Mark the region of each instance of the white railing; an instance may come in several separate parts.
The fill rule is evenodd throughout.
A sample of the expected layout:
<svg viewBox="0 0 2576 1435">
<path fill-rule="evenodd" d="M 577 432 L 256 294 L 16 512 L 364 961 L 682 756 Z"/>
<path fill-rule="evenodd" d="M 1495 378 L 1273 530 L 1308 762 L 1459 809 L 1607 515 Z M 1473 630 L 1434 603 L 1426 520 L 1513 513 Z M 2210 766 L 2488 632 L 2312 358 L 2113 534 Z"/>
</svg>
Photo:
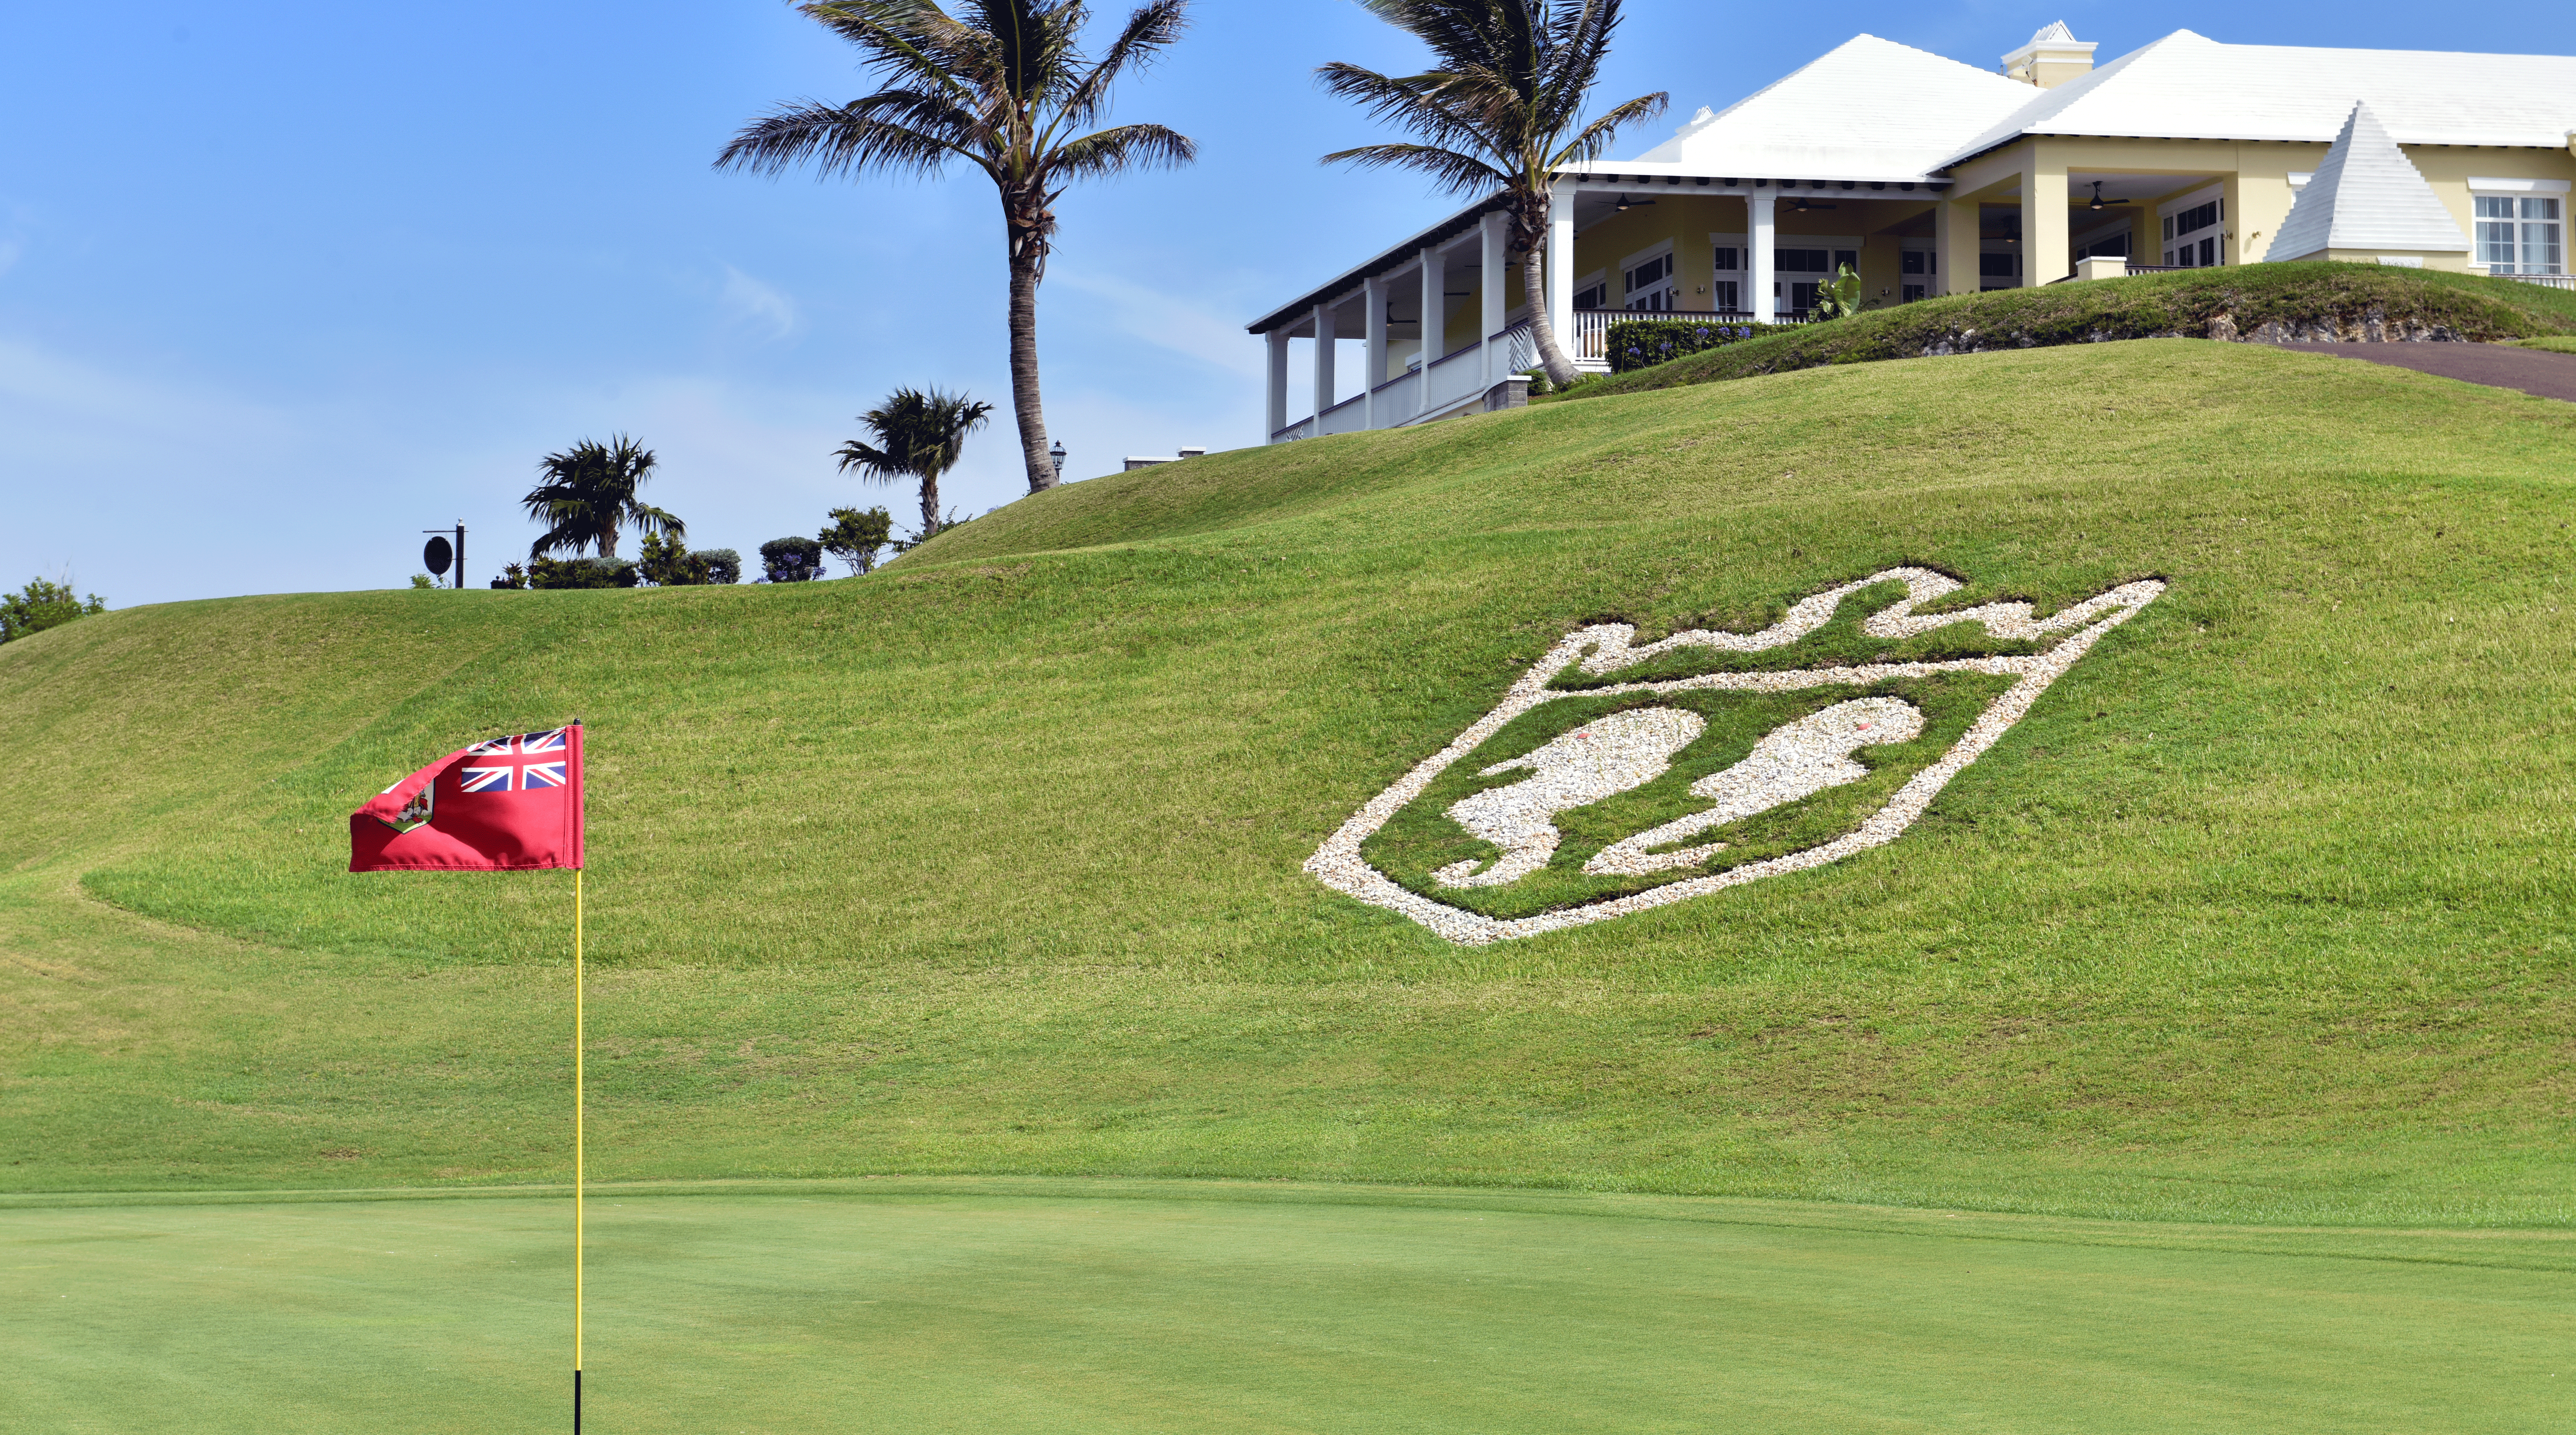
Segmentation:
<svg viewBox="0 0 2576 1435">
<path fill-rule="evenodd" d="M 1417 368 L 1376 387 L 1375 392 L 1377 427 L 1391 427 L 1417 416 L 1423 376 Z"/>
<path fill-rule="evenodd" d="M 1480 344 L 1463 348 L 1433 363 L 1424 373 L 1424 401 L 1419 412 L 1434 412 L 1481 393 L 1485 386 L 1484 349 Z"/>
<path fill-rule="evenodd" d="M 1313 420 L 1311 416 L 1272 432 L 1271 442 L 1283 442 L 1312 436 Z"/>
<path fill-rule="evenodd" d="M 1758 323 L 1795 324 L 1808 322 L 1804 315 L 1779 314 L 1767 320 L 1759 319 L 1753 312 L 1740 310 L 1704 311 L 1578 310 L 1573 312 L 1574 330 L 1569 357 L 1578 362 L 1605 362 L 1607 356 L 1606 335 L 1610 324 L 1628 320 L 1668 320 L 1690 322 L 1744 324 Z"/>
<path fill-rule="evenodd" d="M 2490 277 L 2511 280 L 2517 282 L 2561 289 L 2576 289 L 2576 275 L 2560 274 L 2491 273 Z"/>
<path fill-rule="evenodd" d="M 1490 341 L 1506 347 L 1494 371 L 1497 375 L 1523 372 L 1537 365 L 1535 343 L 1529 321 L 1523 320 L 1492 336 Z"/>
<path fill-rule="evenodd" d="M 1325 435 L 1363 431 L 1367 426 L 1367 406 L 1365 393 L 1344 400 L 1316 417 L 1316 432 Z"/>
</svg>

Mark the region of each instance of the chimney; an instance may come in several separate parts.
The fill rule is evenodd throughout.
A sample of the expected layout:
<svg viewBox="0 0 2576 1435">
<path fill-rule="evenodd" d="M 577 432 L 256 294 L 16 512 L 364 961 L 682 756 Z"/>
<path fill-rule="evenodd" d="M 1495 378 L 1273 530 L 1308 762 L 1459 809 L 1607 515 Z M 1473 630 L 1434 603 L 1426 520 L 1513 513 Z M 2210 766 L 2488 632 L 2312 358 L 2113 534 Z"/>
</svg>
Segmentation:
<svg viewBox="0 0 2576 1435">
<path fill-rule="evenodd" d="M 2002 72 L 2006 77 L 2044 89 L 2052 88 L 2091 71 L 2096 43 L 2076 41 L 2062 19 L 2039 30 L 2024 47 L 2002 58 Z"/>
</svg>

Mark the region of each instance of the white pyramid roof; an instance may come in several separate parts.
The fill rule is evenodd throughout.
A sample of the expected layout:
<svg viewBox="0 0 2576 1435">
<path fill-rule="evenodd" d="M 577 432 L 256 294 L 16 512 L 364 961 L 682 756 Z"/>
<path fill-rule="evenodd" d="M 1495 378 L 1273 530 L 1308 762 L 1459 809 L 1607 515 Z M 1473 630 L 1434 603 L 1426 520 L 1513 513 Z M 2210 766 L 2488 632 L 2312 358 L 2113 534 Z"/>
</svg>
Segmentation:
<svg viewBox="0 0 2576 1435">
<path fill-rule="evenodd" d="M 1691 175 L 1885 181 L 1920 179 L 1968 139 L 2000 122 L 2034 94 L 2030 85 L 1865 33 L 1719 113 L 1703 110 L 1668 140 L 1620 166 L 1657 167 Z"/>
<path fill-rule="evenodd" d="M 2326 142 L 2338 134 L 2356 96 L 2366 96 L 2398 143 L 2562 148 L 2576 119 L 2576 57 L 2223 44 L 2183 29 L 2047 91 L 2022 90 L 2023 105 L 1935 162 L 1943 168 L 2026 135 L 2141 137 Z"/>
<path fill-rule="evenodd" d="M 2295 201 L 2267 254 L 2293 260 L 2330 249 L 2466 252 L 2471 246 L 2454 219 L 2366 103 L 2356 102 L 2331 149 Z"/>
</svg>

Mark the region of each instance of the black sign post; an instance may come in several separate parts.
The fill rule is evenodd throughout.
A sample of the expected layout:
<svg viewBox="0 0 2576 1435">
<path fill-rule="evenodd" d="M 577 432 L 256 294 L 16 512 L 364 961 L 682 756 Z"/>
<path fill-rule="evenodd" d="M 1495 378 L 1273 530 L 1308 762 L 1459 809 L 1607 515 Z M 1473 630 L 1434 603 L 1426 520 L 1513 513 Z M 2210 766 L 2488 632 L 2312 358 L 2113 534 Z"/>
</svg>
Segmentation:
<svg viewBox="0 0 2576 1435">
<path fill-rule="evenodd" d="M 424 530 L 434 535 L 423 549 L 423 563 L 433 575 L 446 574 L 452 561 L 455 573 L 451 586 L 460 589 L 465 585 L 464 564 L 466 529 L 460 519 L 453 529 L 453 543 L 445 536 L 446 530 Z"/>
</svg>

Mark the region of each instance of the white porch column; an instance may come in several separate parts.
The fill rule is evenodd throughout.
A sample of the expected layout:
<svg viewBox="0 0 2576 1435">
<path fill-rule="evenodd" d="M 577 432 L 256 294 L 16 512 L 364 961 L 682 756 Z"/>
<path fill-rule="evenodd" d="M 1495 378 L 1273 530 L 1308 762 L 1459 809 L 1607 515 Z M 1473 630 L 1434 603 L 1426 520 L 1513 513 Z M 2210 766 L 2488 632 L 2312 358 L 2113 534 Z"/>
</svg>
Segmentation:
<svg viewBox="0 0 2576 1435">
<path fill-rule="evenodd" d="M 1488 386 L 1501 381 L 1504 375 L 1500 370 L 1508 360 L 1508 346 L 1497 344 L 1493 337 L 1504 329 L 1508 310 L 1506 299 L 1509 227 L 1509 216 L 1491 211 L 1481 217 L 1481 342 L 1484 350 L 1483 381 Z"/>
<path fill-rule="evenodd" d="M 1747 239 L 1750 250 L 1750 293 L 1746 303 L 1758 322 L 1768 323 L 1776 318 L 1779 303 L 1774 297 L 1776 274 L 1774 192 L 1760 189 L 1748 195 L 1749 222 Z"/>
<path fill-rule="evenodd" d="M 1393 422 L 1394 415 L 1381 413 L 1376 389 L 1385 379 L 1388 364 L 1387 323 L 1388 286 L 1377 276 L 1371 275 L 1363 279 L 1363 298 L 1365 314 L 1365 335 L 1364 420 L 1367 427 L 1373 430 Z"/>
<path fill-rule="evenodd" d="M 1420 324 L 1421 379 L 1417 382 L 1415 411 L 1417 415 L 1428 408 L 1430 396 L 1430 368 L 1446 353 L 1446 258 L 1437 248 L 1427 247 L 1420 251 L 1422 306 Z"/>
<path fill-rule="evenodd" d="M 1571 188 L 1561 184 L 1551 189 L 1548 261 L 1545 283 L 1549 319 L 1557 340 L 1570 362 L 1575 356 L 1576 345 L 1573 333 L 1573 292 L 1575 248 L 1574 196 Z"/>
<path fill-rule="evenodd" d="M 1275 437 L 1287 424 L 1287 400 L 1288 334 L 1286 325 L 1264 334 L 1267 355 L 1266 392 L 1267 398 L 1265 443 L 1276 441 Z"/>
<path fill-rule="evenodd" d="M 1315 305 L 1313 312 L 1315 347 L 1313 358 L 1314 411 L 1317 419 L 1312 436 L 1321 437 L 1323 430 L 1320 416 L 1332 405 L 1336 379 L 1335 372 L 1336 337 L 1331 300 Z"/>
</svg>

